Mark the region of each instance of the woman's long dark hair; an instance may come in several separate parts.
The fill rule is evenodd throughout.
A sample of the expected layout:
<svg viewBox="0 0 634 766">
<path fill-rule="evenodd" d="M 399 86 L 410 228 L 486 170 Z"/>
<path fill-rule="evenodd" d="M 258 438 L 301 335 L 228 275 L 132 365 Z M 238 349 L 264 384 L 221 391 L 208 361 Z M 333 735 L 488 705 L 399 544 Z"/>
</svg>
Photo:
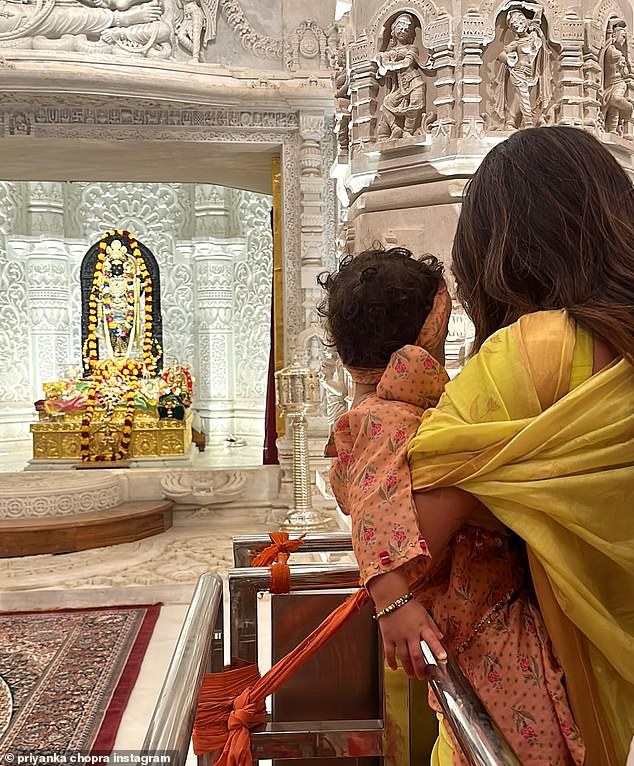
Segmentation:
<svg viewBox="0 0 634 766">
<path fill-rule="evenodd" d="M 572 317 L 609 343 L 617 352 L 634 362 L 634 191 L 631 181 L 613 156 L 590 134 L 577 128 L 557 127 L 522 129 L 490 151 L 467 186 L 453 246 L 453 268 L 459 297 L 476 327 L 475 350 L 495 331 L 514 322 L 525 313 L 549 309 L 567 309 Z"/>
</svg>

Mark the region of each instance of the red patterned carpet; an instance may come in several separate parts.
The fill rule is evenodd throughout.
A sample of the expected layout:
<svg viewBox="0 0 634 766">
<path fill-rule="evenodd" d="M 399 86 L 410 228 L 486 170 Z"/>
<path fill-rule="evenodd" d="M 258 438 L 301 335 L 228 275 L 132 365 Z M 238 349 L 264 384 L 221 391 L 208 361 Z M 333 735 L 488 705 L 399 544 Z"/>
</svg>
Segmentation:
<svg viewBox="0 0 634 766">
<path fill-rule="evenodd" d="M 77 750 L 107 753 L 111 751 L 122 715 L 135 683 L 160 610 L 160 604 L 41 612 L 0 614 L 0 752 L 27 753 L 40 752 L 61 753 Z"/>
</svg>

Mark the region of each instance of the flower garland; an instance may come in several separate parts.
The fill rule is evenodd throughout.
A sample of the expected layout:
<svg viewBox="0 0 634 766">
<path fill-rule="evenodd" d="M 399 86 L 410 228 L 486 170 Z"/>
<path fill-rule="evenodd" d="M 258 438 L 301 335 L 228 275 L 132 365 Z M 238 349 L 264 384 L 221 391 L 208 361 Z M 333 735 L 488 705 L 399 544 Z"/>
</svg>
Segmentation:
<svg viewBox="0 0 634 766">
<path fill-rule="evenodd" d="M 153 334 L 152 321 L 152 308 L 153 304 L 152 285 L 148 271 L 137 242 L 132 236 L 125 232 L 125 234 L 129 237 L 130 247 L 137 262 L 142 282 L 145 286 L 144 295 L 144 328 L 143 351 L 143 364 L 150 375 L 156 375 L 156 363 L 161 351 L 158 343 L 155 343 Z M 155 357 L 152 352 L 154 343 L 158 351 Z"/>
<path fill-rule="evenodd" d="M 99 362 L 95 362 L 93 366 L 93 381 L 87 393 L 87 404 L 82 417 L 81 430 L 80 453 L 82 462 L 107 462 L 121 460 L 126 456 L 131 441 L 134 419 L 135 397 L 139 387 L 139 379 L 143 369 L 139 363 L 133 360 L 120 361 L 116 360 L 106 360 Z M 91 454 L 90 449 L 91 426 L 99 392 L 115 382 L 119 378 L 121 382 L 116 382 L 116 387 L 123 388 L 123 399 L 125 410 L 122 434 L 116 449 L 109 454 Z"/>
<path fill-rule="evenodd" d="M 87 333 L 83 348 L 83 356 L 92 376 L 92 381 L 87 393 L 87 405 L 82 416 L 80 452 L 82 462 L 97 462 L 122 460 L 126 455 L 131 441 L 134 418 L 135 397 L 139 387 L 139 380 L 143 375 L 156 376 L 157 362 L 162 350 L 153 335 L 153 305 L 152 282 L 136 238 L 125 230 L 110 230 L 99 240 L 95 268 L 88 303 Z M 99 360 L 97 344 L 98 311 L 101 300 L 104 311 L 105 331 L 109 332 L 116 326 L 108 299 L 110 274 L 104 274 L 104 267 L 112 241 L 117 238 L 121 240 L 135 260 L 143 292 L 144 313 L 139 324 L 142 329 L 142 361 L 127 359 Z M 125 411 L 122 433 L 118 446 L 109 454 L 90 454 L 91 426 L 98 397 L 107 388 L 118 393 L 118 399 L 124 403 Z M 125 317 L 124 335 L 127 327 L 131 332 L 134 314 L 128 310 Z M 128 302 L 135 289 L 134 279 L 130 279 L 127 286 Z M 116 378 L 121 378 L 121 384 L 115 385 Z"/>
<path fill-rule="evenodd" d="M 108 282 L 108 275 L 104 275 L 104 265 L 107 255 L 107 249 L 112 240 L 117 237 L 127 241 L 129 250 L 135 259 L 143 287 L 144 301 L 144 314 L 142 318 L 143 336 L 143 363 L 148 373 L 152 376 L 156 374 L 156 362 L 161 353 L 160 345 L 154 341 L 152 322 L 153 318 L 152 313 L 153 304 L 152 283 L 146 265 L 135 237 L 125 230 L 110 230 L 99 240 L 95 269 L 88 302 L 88 311 L 87 334 L 83 349 L 83 355 L 91 372 L 98 361 L 97 340 L 98 310 L 101 292 L 104 281 Z M 112 330 L 113 317 L 106 312 L 107 331 Z M 131 324 L 132 316 L 125 319 Z M 153 355 L 153 347 L 157 348 Z"/>
</svg>

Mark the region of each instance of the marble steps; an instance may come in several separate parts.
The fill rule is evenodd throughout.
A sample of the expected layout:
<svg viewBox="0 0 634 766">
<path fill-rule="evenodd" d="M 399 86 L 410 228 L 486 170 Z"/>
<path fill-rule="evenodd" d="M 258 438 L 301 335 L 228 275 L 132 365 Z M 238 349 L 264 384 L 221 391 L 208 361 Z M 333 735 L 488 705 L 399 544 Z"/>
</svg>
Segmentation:
<svg viewBox="0 0 634 766">
<path fill-rule="evenodd" d="M 137 541 L 164 532 L 172 526 L 172 502 L 163 500 L 129 501 L 104 510 L 58 516 L 5 518 L 0 519 L 0 558 L 57 553 L 67 553 Z"/>
</svg>

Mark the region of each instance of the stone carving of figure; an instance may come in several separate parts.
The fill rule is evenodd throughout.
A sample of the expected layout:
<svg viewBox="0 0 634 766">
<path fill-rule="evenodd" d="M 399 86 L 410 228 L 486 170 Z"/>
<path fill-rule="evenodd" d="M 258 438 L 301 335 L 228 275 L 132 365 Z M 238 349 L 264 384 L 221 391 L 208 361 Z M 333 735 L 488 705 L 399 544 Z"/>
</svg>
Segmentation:
<svg viewBox="0 0 634 766">
<path fill-rule="evenodd" d="M 0 47 L 6 41 L 37 36 L 52 39 L 69 36 L 68 45 L 71 50 L 87 40 L 123 49 L 128 53 L 166 57 L 174 55 L 178 46 L 195 60 L 200 60 L 201 51 L 215 35 L 219 0 L 72 0 L 68 3 L 57 0 L 4 0 L 5 5 L 12 5 L 11 12 L 0 13 Z"/>
<path fill-rule="evenodd" d="M 402 13 L 392 23 L 389 42 L 386 50 L 378 53 L 374 60 L 377 64 L 377 78 L 385 83 L 386 91 L 380 110 L 380 115 L 377 127 L 377 137 L 378 141 L 417 135 L 421 133 L 424 127 L 426 86 L 418 47 L 414 45 L 416 30 L 414 17 L 408 13 Z"/>
<path fill-rule="evenodd" d="M 40 36 L 52 39 L 58 39 L 65 35 L 76 36 L 84 36 L 90 40 L 98 40 L 101 34 L 110 27 L 126 28 L 133 25 L 151 23 L 160 19 L 162 11 L 159 0 L 77 0 L 71 4 L 58 4 L 56 0 L 6 0 L 0 18 L 0 46 L 5 41 Z"/>
<path fill-rule="evenodd" d="M 174 38 L 196 61 L 200 60 L 201 51 L 215 35 L 217 13 L 219 0 L 189 0 L 183 4 L 182 0 L 163 0 L 163 13 L 160 19 L 152 23 L 129 26 L 125 28 L 117 27 L 106 30 L 101 36 L 104 41 L 118 46 L 126 50 L 146 54 L 154 48 L 169 56 L 174 54 L 172 43 Z"/>
<path fill-rule="evenodd" d="M 632 69 L 629 61 L 626 23 L 620 19 L 613 19 L 609 21 L 606 37 L 606 41 L 600 56 L 603 78 L 602 101 L 602 113 L 606 132 L 622 135 L 625 126 L 632 116 L 633 102 L 629 97 L 629 88 L 632 81 Z"/>
<path fill-rule="evenodd" d="M 208 43 L 216 37 L 216 25 L 219 0 L 190 0 L 184 4 L 184 18 L 176 32 L 178 40 L 182 47 L 191 54 L 194 61 L 201 61 L 201 50 L 207 47 Z"/>
<path fill-rule="evenodd" d="M 346 63 L 346 53 L 345 46 L 343 44 L 338 48 L 336 57 L 334 79 L 335 93 L 335 110 L 336 118 L 335 131 L 340 151 L 344 153 L 348 151 L 349 141 L 350 110 L 349 75 Z"/>
<path fill-rule="evenodd" d="M 306 352 L 307 366 L 312 370 L 316 372 L 320 371 L 322 363 L 324 347 L 323 341 L 321 339 L 318 335 L 312 335 L 309 340 L 306 347 Z"/>
<path fill-rule="evenodd" d="M 552 88 L 549 55 L 547 43 L 538 19 L 529 20 L 523 11 L 517 8 L 509 11 L 506 21 L 508 28 L 513 32 L 514 38 L 498 56 L 501 66 L 498 82 L 498 96 L 495 108 L 495 116 L 499 122 L 494 128 L 503 124 L 506 129 L 527 128 L 547 121 L 552 104 Z"/>
</svg>

